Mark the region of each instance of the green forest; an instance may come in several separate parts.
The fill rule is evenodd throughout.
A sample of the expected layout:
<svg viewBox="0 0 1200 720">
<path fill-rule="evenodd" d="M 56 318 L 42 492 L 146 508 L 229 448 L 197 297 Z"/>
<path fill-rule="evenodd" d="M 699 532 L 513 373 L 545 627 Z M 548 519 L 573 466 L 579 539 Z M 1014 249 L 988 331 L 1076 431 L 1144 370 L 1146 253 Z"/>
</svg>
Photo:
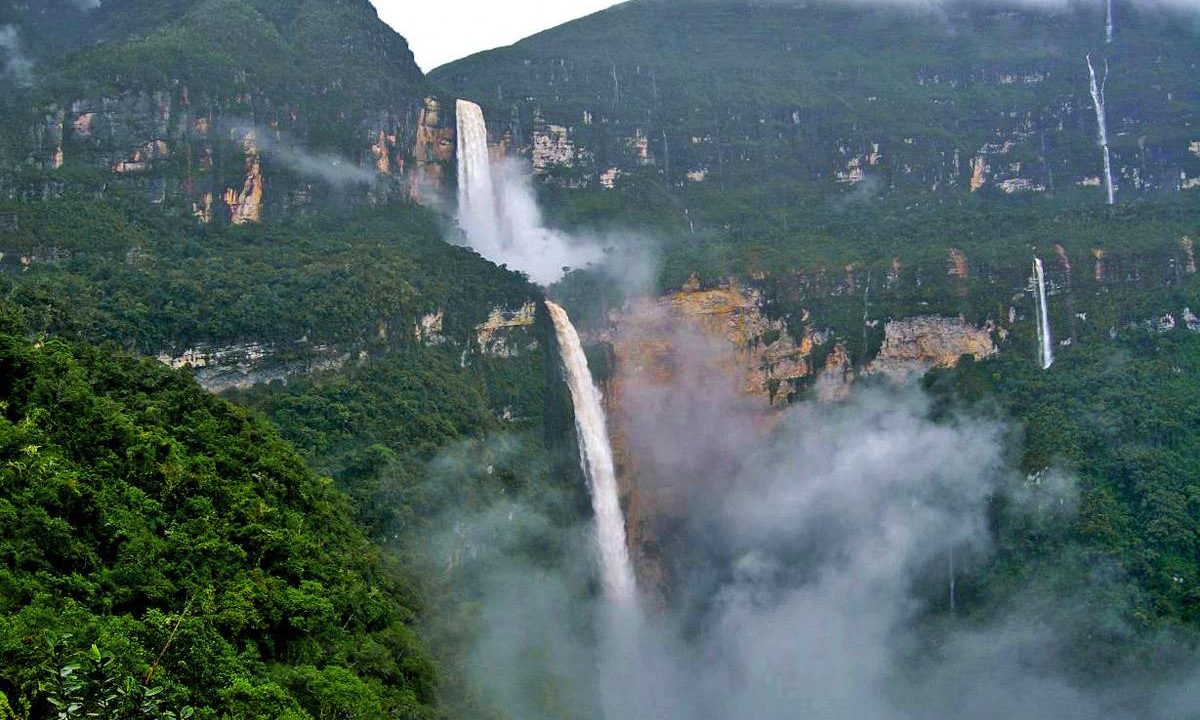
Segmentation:
<svg viewBox="0 0 1200 720">
<path fill-rule="evenodd" d="M 695 467 L 712 449 L 688 444 L 719 427 L 728 399 L 713 385 L 688 386 L 677 398 L 620 385 L 616 346 L 627 300 L 738 286 L 771 329 L 753 342 L 809 341 L 806 374 L 755 423 L 784 434 L 794 414 L 836 417 L 860 397 L 921 395 L 921 422 L 950 433 L 968 421 L 996 427 L 1004 480 L 986 499 L 982 542 L 950 560 L 948 595 L 943 557 L 913 572 L 901 652 L 941 659 L 1025 602 L 1038 632 L 1070 615 L 1060 646 L 1064 676 L 1089 691 L 1130 678 L 1143 685 L 1189 673 L 1200 644 L 1200 288 L 1193 242 L 1200 242 L 1200 100 L 1194 80 L 1200 27 L 1118 0 L 1118 39 L 1105 44 L 1099 3 L 946 5 L 932 21 L 915 8 L 831 3 L 637 0 L 426 73 L 369 0 L 103 0 L 0 1 L 0 575 L 0 719 L 589 720 L 602 714 L 572 680 L 600 665 L 604 624 L 588 614 L 607 595 L 596 566 L 589 472 L 546 298 L 569 309 L 610 413 L 659 401 L 685 428 L 672 445 L 674 491 L 710 472 L 738 477 L 745 467 Z M 711 517 L 646 520 L 646 508 L 622 485 L 634 564 L 693 539 L 679 561 L 695 582 L 670 588 L 670 573 L 646 576 L 648 616 L 676 633 L 663 656 L 701 649 L 696 698 L 719 692 L 724 648 L 703 645 L 729 607 L 755 613 L 810 579 L 801 550 L 780 570 L 730 539 Z M 455 97 L 484 106 L 493 152 L 539 163 L 529 186 L 550 230 L 604 245 L 606 261 L 541 288 L 501 258 L 483 258 L 456 224 Z M 871 372 L 892 321 L 931 317 L 960 321 L 993 339 L 996 353 L 928 370 L 902 388 Z M 1118 203 L 1104 206 L 1084 54 L 1108 60 Z M 818 372 L 836 348 L 844 348 L 855 387 L 844 404 L 817 405 Z M 1053 366 L 1040 368 L 1035 257 L 1044 263 Z M 614 458 L 620 482 L 636 482 L 637 462 L 626 446 Z M 571 162 L 545 165 L 547 144 L 565 136 Z M 726 511 L 745 499 L 720 484 L 709 502 Z M 1144 701 L 1150 690 L 1112 704 L 1114 718 Z M 725 443 L 754 447 L 732 420 Z M 564 649 L 556 631 L 596 646 Z M 259 191 L 259 214 L 235 215 Z M 643 625 L 647 646 L 664 629 Z M 745 632 L 746 646 L 775 639 Z"/>
</svg>

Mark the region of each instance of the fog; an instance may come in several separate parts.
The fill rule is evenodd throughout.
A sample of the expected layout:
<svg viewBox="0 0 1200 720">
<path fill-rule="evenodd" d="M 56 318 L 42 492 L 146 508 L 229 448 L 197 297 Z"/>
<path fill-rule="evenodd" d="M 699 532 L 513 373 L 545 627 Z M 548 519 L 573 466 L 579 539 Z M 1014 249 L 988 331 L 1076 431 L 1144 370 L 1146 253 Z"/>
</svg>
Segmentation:
<svg viewBox="0 0 1200 720">
<path fill-rule="evenodd" d="M 601 261 L 605 255 L 601 239 L 575 236 L 568 233 L 546 227 L 532 184 L 532 174 L 527 163 L 514 159 L 489 162 L 491 188 L 483 190 L 494 195 L 494 203 L 469 204 L 460 201 L 459 222 L 469 245 L 487 259 L 525 273 L 537 284 L 549 285 L 561 278 L 567 268 L 582 268 Z"/>
<path fill-rule="evenodd" d="M 14 82 L 20 85 L 30 85 L 33 80 L 33 61 L 23 52 L 18 30 L 14 25 L 1 25 L 0 31 L 0 55 L 4 62 L 4 74 Z"/>
<path fill-rule="evenodd" d="M 1116 563 L 1065 548 L 1007 591 L 986 597 L 976 581 L 998 554 L 991 528 L 997 502 L 1032 534 L 1052 535 L 1074 518 L 1078 497 L 1075 478 L 1057 469 L 1026 478 L 1011 466 L 1012 429 L 1001 421 L 967 415 L 933 420 L 928 398 L 917 387 L 866 387 L 839 404 L 800 403 L 772 422 L 737 389 L 728 372 L 729 351 L 685 326 L 669 339 L 676 355 L 670 379 L 635 373 L 625 391 L 639 489 L 671 519 L 657 526 L 666 579 L 658 596 L 648 587 L 642 612 L 622 614 L 598 594 L 587 522 L 561 533 L 537 509 L 552 487 L 535 487 L 497 511 L 452 516 L 454 531 L 434 546 L 443 554 L 479 528 L 487 528 L 487 549 L 456 568 L 477 578 L 479 631 L 468 662 L 470 688 L 502 717 L 631 720 L 762 720 L 806 718 L 829 720 L 1048 720 L 1110 718 L 1148 720 L 1196 717 L 1198 680 L 1191 641 L 1168 633 L 1152 636 L 1131 621 L 1128 579 Z M 553 563 L 513 551 L 514 539 L 541 535 L 570 538 Z"/>
<path fill-rule="evenodd" d="M 234 141 L 241 142 L 246 138 L 252 137 L 256 146 L 265 158 L 278 164 L 299 175 L 324 181 L 333 185 L 365 184 L 374 182 L 377 176 L 373 170 L 358 166 L 352 161 L 336 155 L 312 152 L 303 148 L 300 143 L 281 132 L 239 120 L 222 124 Z"/>
</svg>

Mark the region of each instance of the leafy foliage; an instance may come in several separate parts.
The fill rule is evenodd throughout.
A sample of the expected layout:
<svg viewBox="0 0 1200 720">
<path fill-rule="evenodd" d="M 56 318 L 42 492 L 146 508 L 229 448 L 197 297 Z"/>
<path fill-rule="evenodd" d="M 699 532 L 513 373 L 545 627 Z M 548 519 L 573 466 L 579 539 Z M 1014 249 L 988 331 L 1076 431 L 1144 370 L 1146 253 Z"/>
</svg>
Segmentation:
<svg viewBox="0 0 1200 720">
<path fill-rule="evenodd" d="M 121 205 L 66 200 L 46 203 L 0 203 L 0 214 L 11 212 L 19 229 L 0 234 L 0 264 L 19 270 L 18 257 L 33 258 L 20 274 L 0 273 L 0 294 L 22 310 L 28 329 L 93 341 L 114 340 L 131 350 L 155 354 L 202 344 L 227 344 L 245 341 L 279 343 L 299 353 L 306 346 L 326 344 L 355 348 L 409 343 L 417 317 L 446 309 L 445 334 L 463 341 L 497 304 L 519 307 L 535 294 L 532 285 L 514 273 L 501 271 L 469 250 L 444 244 L 434 214 L 413 206 L 342 216 L 321 216 L 251 227 L 210 227 Z"/>
<path fill-rule="evenodd" d="M 13 335 L 0 336 L 0 518 L 0 688 L 20 712 L 42 712 L 50 701 L 94 703 L 117 692 L 118 701 L 195 707 L 195 717 L 407 717 L 426 717 L 434 697 L 434 671 L 413 633 L 413 599 L 351 520 L 345 498 L 312 473 L 270 427 L 204 392 L 185 375 L 158 365 L 56 340 L 35 346 Z M 81 678 L 47 689 L 43 667 L 48 666 Z M 106 651 L 79 665 L 70 655 L 93 645 Z M 130 687 L 124 678 L 152 677 L 156 683 L 143 691 Z M 68 645 L 46 645 L 46 638 L 72 634 Z"/>
<path fill-rule="evenodd" d="M 1052 534 L 1028 534 L 1028 528 L 1009 519 L 998 528 L 1001 554 L 991 590 L 995 593 L 1027 574 L 1036 563 L 1055 554 L 1070 556 L 1069 546 L 1080 548 L 1087 564 L 1111 563 L 1128 571 L 1136 587 L 1135 612 L 1143 625 L 1160 619 L 1195 624 L 1200 615 L 1200 515 L 1197 510 L 1200 445 L 1200 391 L 1193 379 L 1200 368 L 1200 337 L 1183 329 L 1159 335 L 1143 332 L 1102 351 L 1072 349 L 1060 353 L 1053 368 L 1045 372 L 1016 353 L 932 373 L 925 382 L 947 409 L 965 403 L 1020 422 L 1023 432 L 1019 442 L 1021 466 L 1034 483 L 1049 468 L 1077 476 L 1081 492 L 1078 515 L 1067 528 L 1056 528 Z"/>
</svg>

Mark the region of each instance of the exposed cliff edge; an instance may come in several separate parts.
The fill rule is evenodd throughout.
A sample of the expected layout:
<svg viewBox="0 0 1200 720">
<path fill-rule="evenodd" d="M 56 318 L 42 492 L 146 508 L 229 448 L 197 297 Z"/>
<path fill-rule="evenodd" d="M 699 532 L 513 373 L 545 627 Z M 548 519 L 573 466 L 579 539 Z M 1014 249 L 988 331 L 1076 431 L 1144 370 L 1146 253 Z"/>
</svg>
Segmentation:
<svg viewBox="0 0 1200 720">
<path fill-rule="evenodd" d="M 953 367 L 964 354 L 980 359 L 997 352 L 993 327 L 976 327 L 958 317 L 916 316 L 886 322 L 881 350 L 866 368 L 855 369 L 845 340 L 838 340 L 811 315 L 803 317 L 801 338 L 793 339 L 784 320 L 769 318 L 762 290 L 728 279 L 715 288 L 702 289 L 697 279 L 681 290 L 660 298 L 635 300 L 610 316 L 611 327 L 595 338 L 611 348 L 612 372 L 605 385 L 605 396 L 630 545 L 642 584 L 651 592 L 664 592 L 670 584 L 669 562 L 663 555 L 663 535 L 685 510 L 687 478 L 663 479 L 642 439 L 648 428 L 639 426 L 651 406 L 665 405 L 650 412 L 668 412 L 678 400 L 672 393 L 710 393 L 722 399 L 712 405 L 751 418 L 749 425 L 768 433 L 794 394 L 808 391 L 817 402 L 836 402 L 845 398 L 859 372 L 885 375 L 901 381 L 936 367 Z M 698 423 L 723 422 L 720 417 L 693 419 Z"/>
<path fill-rule="evenodd" d="M 994 327 L 977 328 L 962 319 L 933 316 L 919 316 L 889 321 L 885 326 L 885 339 L 879 353 L 867 368 L 867 373 L 879 373 L 899 379 L 923 374 L 933 367 L 954 367 L 963 355 L 969 355 L 979 360 L 998 352 L 993 337 Z"/>
<path fill-rule="evenodd" d="M 91 12 L 89 33 L 73 51 L 48 55 L 39 61 L 37 82 L 11 103 L 0 104 L 0 120 L 17 130 L 0 148 L 0 195 L 24 198 L 52 197 L 73 190 L 102 195 L 121 194 L 149 204 L 187 211 L 203 222 L 253 223 L 302 211 L 311 206 L 431 200 L 444 182 L 453 147 L 453 120 L 415 63 L 405 40 L 379 19 L 370 3 L 306 0 L 286 9 L 265 0 L 207 0 L 168 12 L 152 11 L 131 0 L 110 0 Z"/>
</svg>

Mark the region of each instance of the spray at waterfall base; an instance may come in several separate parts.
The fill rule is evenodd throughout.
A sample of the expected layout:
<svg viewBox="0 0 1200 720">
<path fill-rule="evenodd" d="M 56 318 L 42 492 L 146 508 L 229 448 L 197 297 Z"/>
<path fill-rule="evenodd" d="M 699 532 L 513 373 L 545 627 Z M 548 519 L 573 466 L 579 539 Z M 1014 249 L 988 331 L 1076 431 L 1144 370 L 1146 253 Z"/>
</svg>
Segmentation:
<svg viewBox="0 0 1200 720">
<path fill-rule="evenodd" d="M 669 548 L 676 556 L 664 603 L 633 620 L 634 639 L 610 623 L 611 594 L 589 591 L 591 579 L 606 572 L 590 540 L 552 571 L 492 557 L 494 584 L 480 602 L 493 624 L 477 650 L 475 683 L 513 716 L 537 718 L 794 718 L 1006 718 L 1174 718 L 1186 711 L 1195 678 L 1190 652 L 1174 656 L 1170 670 L 1130 662 L 1102 683 L 1089 683 L 1081 668 L 1107 649 L 1095 623 L 1118 623 L 1105 595 L 1120 590 L 1120 573 L 1075 576 L 1069 597 L 1038 578 L 981 617 L 970 580 L 990 559 L 989 509 L 997 496 L 1040 533 L 1068 524 L 1078 502 L 1074 480 L 1054 472 L 1034 483 L 1008 466 L 1003 423 L 965 416 L 933 421 L 928 400 L 917 389 L 875 389 L 857 393 L 841 405 L 794 405 L 769 429 L 750 416 L 727 411 L 741 395 L 721 369 L 724 346 L 702 346 L 693 338 L 676 374 L 659 388 L 665 402 L 642 404 L 638 467 L 680 468 L 686 513 L 674 518 Z M 950 614 L 951 555 L 960 581 L 959 615 Z M 570 712 L 540 702 L 548 697 L 569 698 Z M 714 451 L 724 458 L 720 464 L 704 461 Z M 584 526 L 594 539 L 595 519 Z"/>
</svg>

